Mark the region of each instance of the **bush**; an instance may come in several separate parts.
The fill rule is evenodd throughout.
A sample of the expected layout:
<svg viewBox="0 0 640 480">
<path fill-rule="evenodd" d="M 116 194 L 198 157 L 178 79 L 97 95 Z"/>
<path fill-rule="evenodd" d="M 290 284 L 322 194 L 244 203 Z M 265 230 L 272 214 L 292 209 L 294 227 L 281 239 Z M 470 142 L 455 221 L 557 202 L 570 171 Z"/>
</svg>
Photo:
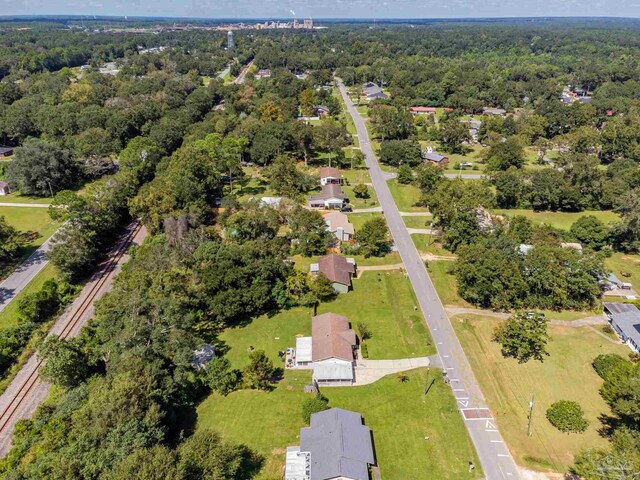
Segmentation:
<svg viewBox="0 0 640 480">
<path fill-rule="evenodd" d="M 305 423 L 309 425 L 310 421 L 311 415 L 328 409 L 329 408 L 328 404 L 329 402 L 327 398 L 320 394 L 319 394 L 312 398 L 308 399 L 303 402 L 302 407 L 302 418 Z"/>
<path fill-rule="evenodd" d="M 584 417 L 584 413 L 581 407 L 577 402 L 563 400 L 554 403 L 547 409 L 546 416 L 550 423 L 559 430 L 566 433 L 583 433 L 587 428 L 589 423 Z"/>
<path fill-rule="evenodd" d="M 603 354 L 596 357 L 592 363 L 592 365 L 597 374 L 603 379 L 606 380 L 609 373 L 613 370 L 619 366 L 629 362 L 625 358 L 617 354 L 612 353 L 610 354 Z"/>
<path fill-rule="evenodd" d="M 366 343 L 361 343 L 360 349 L 361 351 L 362 358 L 366 359 L 369 358 L 368 355 L 368 349 Z"/>
</svg>

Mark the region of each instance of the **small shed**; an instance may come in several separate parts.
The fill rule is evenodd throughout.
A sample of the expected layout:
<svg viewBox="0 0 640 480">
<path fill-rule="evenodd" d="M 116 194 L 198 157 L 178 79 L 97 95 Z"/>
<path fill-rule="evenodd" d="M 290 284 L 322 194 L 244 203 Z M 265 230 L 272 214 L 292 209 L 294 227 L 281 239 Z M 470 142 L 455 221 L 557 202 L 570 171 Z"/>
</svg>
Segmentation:
<svg viewBox="0 0 640 480">
<path fill-rule="evenodd" d="M 13 155 L 13 149 L 10 147 L 8 147 L 0 146 L 0 158 L 5 158 L 10 156 Z"/>
<path fill-rule="evenodd" d="M 0 181 L 0 196 L 8 195 L 10 193 L 10 187 L 8 183 L 4 181 Z"/>
</svg>

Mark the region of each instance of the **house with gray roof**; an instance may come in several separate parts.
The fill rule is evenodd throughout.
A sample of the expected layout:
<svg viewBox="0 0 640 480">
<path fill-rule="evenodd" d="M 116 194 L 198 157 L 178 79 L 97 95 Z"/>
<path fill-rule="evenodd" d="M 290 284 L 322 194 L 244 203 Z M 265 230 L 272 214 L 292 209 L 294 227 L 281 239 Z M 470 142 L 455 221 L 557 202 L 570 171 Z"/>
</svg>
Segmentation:
<svg viewBox="0 0 640 480">
<path fill-rule="evenodd" d="M 634 304 L 620 303 L 610 303 L 604 302 L 604 312 L 608 319 L 612 327 L 620 337 L 624 343 L 630 347 L 635 352 L 640 353 L 640 311 Z"/>
<path fill-rule="evenodd" d="M 362 95 L 365 96 L 368 100 L 381 99 L 389 99 L 388 95 L 384 93 L 381 87 L 376 84 L 372 82 L 368 82 L 363 86 Z"/>
<path fill-rule="evenodd" d="M 362 424 L 362 418 L 359 413 L 337 408 L 333 408 L 311 415 L 310 427 L 301 429 L 300 438 L 300 446 L 287 448 L 287 463 L 285 469 L 285 480 L 329 480 L 333 479 L 348 480 L 369 480 L 369 465 L 376 465 L 371 432 L 369 428 Z"/>
<path fill-rule="evenodd" d="M 436 152 L 427 150 L 423 152 L 422 156 L 425 162 L 429 162 L 435 164 L 435 165 L 444 167 L 449 161 L 449 158 L 446 156 Z"/>
</svg>

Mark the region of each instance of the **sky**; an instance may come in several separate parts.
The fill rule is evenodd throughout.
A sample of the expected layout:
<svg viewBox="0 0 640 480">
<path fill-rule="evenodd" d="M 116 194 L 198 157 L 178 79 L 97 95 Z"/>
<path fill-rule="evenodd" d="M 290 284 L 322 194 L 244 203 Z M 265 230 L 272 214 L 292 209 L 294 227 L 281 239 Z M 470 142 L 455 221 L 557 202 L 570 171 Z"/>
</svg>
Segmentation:
<svg viewBox="0 0 640 480">
<path fill-rule="evenodd" d="M 156 16 L 218 18 L 280 18 L 292 16 L 290 12 L 294 11 L 298 18 L 457 18 L 555 16 L 599 16 L 640 17 L 640 0 L 344 0 L 0 0 L 0 15 L 27 15 L 50 14 Z"/>
</svg>

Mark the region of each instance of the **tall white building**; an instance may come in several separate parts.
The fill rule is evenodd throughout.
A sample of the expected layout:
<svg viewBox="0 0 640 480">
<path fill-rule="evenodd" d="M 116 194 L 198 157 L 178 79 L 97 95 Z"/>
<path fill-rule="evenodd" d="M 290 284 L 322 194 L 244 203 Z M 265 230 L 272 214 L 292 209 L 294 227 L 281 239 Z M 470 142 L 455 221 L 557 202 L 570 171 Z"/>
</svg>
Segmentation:
<svg viewBox="0 0 640 480">
<path fill-rule="evenodd" d="M 227 38 L 227 48 L 229 49 L 233 49 L 235 46 L 235 42 L 232 31 L 228 31 Z"/>
</svg>

